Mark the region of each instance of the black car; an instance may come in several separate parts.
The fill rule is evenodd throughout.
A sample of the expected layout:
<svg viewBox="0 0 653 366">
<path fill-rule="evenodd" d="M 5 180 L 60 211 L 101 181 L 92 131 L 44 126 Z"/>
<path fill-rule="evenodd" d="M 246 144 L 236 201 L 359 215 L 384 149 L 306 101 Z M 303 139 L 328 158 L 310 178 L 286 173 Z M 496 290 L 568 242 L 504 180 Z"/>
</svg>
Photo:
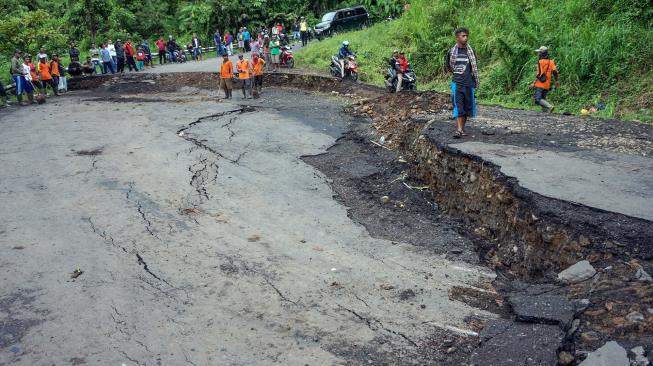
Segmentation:
<svg viewBox="0 0 653 366">
<path fill-rule="evenodd" d="M 315 33 L 318 38 L 324 36 L 331 34 L 334 32 L 339 32 L 350 29 L 360 28 L 368 22 L 369 18 L 369 14 L 364 6 L 356 6 L 356 7 L 341 9 L 327 13 L 322 17 L 321 22 L 315 26 Z"/>
</svg>

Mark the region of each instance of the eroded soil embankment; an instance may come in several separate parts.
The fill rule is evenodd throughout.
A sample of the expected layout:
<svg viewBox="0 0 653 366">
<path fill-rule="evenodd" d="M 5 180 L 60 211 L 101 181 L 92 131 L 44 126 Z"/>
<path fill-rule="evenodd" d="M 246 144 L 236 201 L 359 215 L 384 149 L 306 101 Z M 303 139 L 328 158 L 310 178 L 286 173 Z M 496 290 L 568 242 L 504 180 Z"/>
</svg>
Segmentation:
<svg viewBox="0 0 653 366">
<path fill-rule="evenodd" d="M 581 359 L 586 351 L 598 348 L 607 340 L 619 340 L 622 344 L 633 346 L 650 343 L 653 330 L 653 317 L 645 316 L 643 321 L 633 321 L 633 314 L 649 314 L 653 309 L 653 284 L 641 280 L 641 269 L 651 272 L 653 268 L 653 226 L 649 221 L 544 196 L 520 186 L 516 179 L 504 175 L 497 166 L 477 156 L 464 153 L 450 146 L 448 140 L 429 133 L 433 123 L 449 123 L 450 96 L 428 92 L 403 95 L 399 98 L 380 89 L 367 86 L 360 88 L 336 80 L 304 75 L 272 75 L 273 84 L 326 92 L 336 92 L 353 100 L 350 111 L 364 117 L 369 117 L 378 134 L 367 138 L 385 136 L 386 146 L 400 153 L 408 165 L 413 177 L 427 185 L 439 207 L 450 215 L 463 220 L 474 234 L 484 239 L 477 242 L 479 252 L 488 264 L 518 282 L 524 279 L 553 282 L 559 271 L 581 260 L 588 259 L 599 272 L 593 279 L 554 290 L 570 301 L 589 302 L 588 308 L 577 311 L 574 324 L 581 324 L 570 328 L 562 348 Z M 610 132 L 616 136 L 643 128 L 616 121 L 592 121 L 595 134 Z M 507 297 L 530 292 L 510 281 L 496 284 Z M 566 122 L 567 138 L 573 138 L 574 129 L 587 128 L 588 124 L 572 120 Z M 521 138 L 532 144 L 533 136 L 521 133 L 512 137 L 518 145 Z M 542 299 L 534 298 L 527 302 L 536 302 Z"/>
</svg>

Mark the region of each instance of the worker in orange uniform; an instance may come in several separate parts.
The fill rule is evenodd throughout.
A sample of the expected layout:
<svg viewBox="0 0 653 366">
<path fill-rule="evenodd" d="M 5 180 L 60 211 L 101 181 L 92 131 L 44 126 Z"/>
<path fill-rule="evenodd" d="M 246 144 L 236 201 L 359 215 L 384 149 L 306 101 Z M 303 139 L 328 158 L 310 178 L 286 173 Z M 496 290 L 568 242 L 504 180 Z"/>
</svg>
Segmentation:
<svg viewBox="0 0 653 366">
<path fill-rule="evenodd" d="M 263 78 L 264 69 L 265 61 L 261 58 L 254 52 L 252 59 L 252 69 L 254 77 L 253 90 L 253 95 L 256 99 L 262 90 Z"/>
<path fill-rule="evenodd" d="M 247 90 L 250 86 L 250 77 L 251 65 L 249 60 L 245 59 L 242 53 L 238 57 L 237 66 L 238 76 L 242 90 L 244 99 L 247 99 Z M 250 94 L 251 97 L 251 91 Z"/>
<path fill-rule="evenodd" d="M 233 65 L 229 58 L 226 52 L 223 56 L 223 61 L 220 70 L 220 88 L 222 88 L 225 94 L 225 99 L 231 99 L 232 95 L 232 91 Z"/>
</svg>

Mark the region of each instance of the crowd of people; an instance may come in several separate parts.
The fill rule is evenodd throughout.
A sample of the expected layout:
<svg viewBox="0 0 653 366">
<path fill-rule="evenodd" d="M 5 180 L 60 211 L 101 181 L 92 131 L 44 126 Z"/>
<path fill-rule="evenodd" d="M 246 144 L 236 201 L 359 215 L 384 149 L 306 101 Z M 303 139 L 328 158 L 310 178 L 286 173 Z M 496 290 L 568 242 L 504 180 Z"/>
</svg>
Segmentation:
<svg viewBox="0 0 653 366">
<path fill-rule="evenodd" d="M 24 54 L 17 48 L 11 60 L 10 72 L 15 85 L 15 94 L 20 105 L 39 102 L 39 98 L 45 98 L 50 88 L 55 96 L 67 91 L 66 73 L 74 77 L 103 73 L 123 73 L 126 65 L 130 71 L 142 71 L 146 66 L 155 67 L 147 39 L 135 46 L 129 38 L 124 44 L 118 39 L 115 44 L 109 39 L 98 48 L 92 44 L 85 62 L 80 64 L 80 52 L 73 43 L 68 51 L 71 61 L 67 68 L 56 53 L 49 58 L 44 48 L 39 49 L 34 63 L 30 54 Z M 227 100 L 231 98 L 234 87 L 241 88 L 244 98 L 258 97 L 262 91 L 264 70 L 276 71 L 280 67 L 282 51 L 290 41 L 285 28 L 280 22 L 269 28 L 258 28 L 251 33 L 246 27 L 241 27 L 234 37 L 228 30 L 223 36 L 216 29 L 213 39 L 218 57 L 222 57 L 220 68 L 220 86 Z M 465 27 L 455 30 L 456 44 L 446 53 L 445 64 L 452 76 L 451 88 L 453 109 L 452 117 L 456 122 L 455 138 L 464 137 L 467 119 L 476 115 L 476 95 L 479 84 L 479 77 L 476 53 L 468 43 L 469 32 Z M 555 63 L 549 56 L 548 48 L 543 46 L 536 50 L 538 58 L 536 78 L 532 85 L 535 103 L 545 112 L 552 113 L 555 107 L 545 99 L 552 86 L 552 77 L 555 86 L 559 88 L 558 73 Z M 389 61 L 389 75 L 385 80 L 390 86 L 396 82 L 396 91 L 401 92 L 403 76 L 411 67 L 404 53 L 395 50 Z M 170 35 L 167 42 L 161 37 L 155 43 L 158 50 L 159 64 L 170 62 L 185 62 L 186 52 Z M 203 60 L 202 41 L 194 34 L 186 49 L 193 60 Z M 307 41 L 307 22 L 302 16 L 292 27 L 293 37 L 296 41 Z M 349 48 L 349 43 L 345 41 L 339 51 L 339 57 L 344 75 L 345 66 L 344 59 L 353 53 Z M 4 87 L 0 83 L 0 108 L 8 105 Z M 229 57 L 236 53 L 238 57 L 235 68 Z M 245 53 L 251 53 L 251 59 L 245 57 Z M 38 99 L 33 95 L 38 91 Z M 24 93 L 28 100 L 23 100 Z"/>
</svg>

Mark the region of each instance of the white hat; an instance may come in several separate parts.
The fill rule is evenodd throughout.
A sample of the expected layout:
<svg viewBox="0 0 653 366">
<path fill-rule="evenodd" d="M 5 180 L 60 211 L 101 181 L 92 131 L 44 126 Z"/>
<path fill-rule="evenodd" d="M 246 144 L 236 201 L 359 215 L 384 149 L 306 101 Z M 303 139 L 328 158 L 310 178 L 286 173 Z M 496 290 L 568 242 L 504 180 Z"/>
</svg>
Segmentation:
<svg viewBox="0 0 653 366">
<path fill-rule="evenodd" d="M 538 49 L 534 51 L 540 53 L 541 53 L 549 51 L 547 50 L 549 49 L 545 46 L 542 46 Z"/>
</svg>

